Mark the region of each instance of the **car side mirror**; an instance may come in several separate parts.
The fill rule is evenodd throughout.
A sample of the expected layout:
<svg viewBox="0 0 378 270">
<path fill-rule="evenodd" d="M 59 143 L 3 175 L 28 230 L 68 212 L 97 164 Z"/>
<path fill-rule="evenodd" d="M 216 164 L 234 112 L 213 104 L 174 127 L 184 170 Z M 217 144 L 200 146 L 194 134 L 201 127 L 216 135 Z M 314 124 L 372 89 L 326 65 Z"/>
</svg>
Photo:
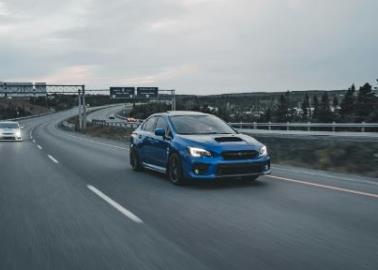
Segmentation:
<svg viewBox="0 0 378 270">
<path fill-rule="evenodd" d="M 20 129 L 24 129 L 24 126 L 20 126 Z"/>
<path fill-rule="evenodd" d="M 155 135 L 158 136 L 164 137 L 165 135 L 165 130 L 162 128 L 156 128 L 155 131 Z"/>
</svg>

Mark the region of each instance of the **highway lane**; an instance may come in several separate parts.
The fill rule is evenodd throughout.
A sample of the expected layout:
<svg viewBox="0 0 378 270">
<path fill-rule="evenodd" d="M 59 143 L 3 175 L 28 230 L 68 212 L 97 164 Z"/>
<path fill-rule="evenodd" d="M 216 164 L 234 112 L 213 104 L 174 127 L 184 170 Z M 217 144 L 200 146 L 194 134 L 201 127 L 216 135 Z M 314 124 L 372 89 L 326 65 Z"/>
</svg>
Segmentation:
<svg viewBox="0 0 378 270">
<path fill-rule="evenodd" d="M 109 107 L 105 109 L 97 110 L 93 112 L 90 113 L 87 118 L 90 123 L 93 119 L 100 120 L 112 121 L 117 122 L 124 121 L 124 120 L 117 118 L 116 116 L 117 114 L 118 113 L 125 108 L 130 110 L 132 105 L 128 104 L 129 105 L 121 104 L 120 105 L 116 105 Z M 112 120 L 108 118 L 112 115 L 116 117 L 113 121 Z"/>
<path fill-rule="evenodd" d="M 0 259 L 0 269 L 217 269 L 376 269 L 378 265 L 378 199 L 370 196 L 329 189 L 333 187 L 378 194 L 377 180 L 350 176 L 334 175 L 277 166 L 272 174 L 280 178 L 263 177 L 256 184 L 250 185 L 236 183 L 198 184 L 185 187 L 172 186 L 163 176 L 153 173 L 135 173 L 128 166 L 127 143 L 85 137 L 58 129 L 56 123 L 74 112 L 65 112 L 45 117 L 25 121 L 25 134 L 31 131 L 33 138 L 19 144 L 13 143 L 0 143 L 0 212 L 2 219 L 0 226 Z M 143 223 L 136 223 L 87 187 L 94 188 L 138 217 Z M 297 180 L 322 186 L 312 186 L 297 182 L 290 182 L 283 179 Z M 58 163 L 54 162 L 48 155 L 54 158 Z"/>
</svg>

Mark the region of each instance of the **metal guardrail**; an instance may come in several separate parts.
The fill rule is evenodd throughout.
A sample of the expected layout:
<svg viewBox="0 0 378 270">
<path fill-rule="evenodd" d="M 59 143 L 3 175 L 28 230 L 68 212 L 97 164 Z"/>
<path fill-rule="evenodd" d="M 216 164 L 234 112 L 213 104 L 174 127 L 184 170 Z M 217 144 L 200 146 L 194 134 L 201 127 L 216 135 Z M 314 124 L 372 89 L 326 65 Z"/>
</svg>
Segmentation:
<svg viewBox="0 0 378 270">
<path fill-rule="evenodd" d="M 285 127 L 288 132 L 292 128 L 301 128 L 311 132 L 311 128 L 328 128 L 335 132 L 339 129 L 345 129 L 354 128 L 358 129 L 362 132 L 368 132 L 367 128 L 378 128 L 378 123 L 364 123 L 366 122 L 358 123 L 335 123 L 337 122 L 329 123 L 314 123 L 310 122 L 302 123 L 293 123 L 289 122 L 283 123 L 275 123 L 269 122 L 265 123 L 249 122 L 240 122 L 236 123 L 229 123 L 229 125 L 235 128 L 244 129 L 264 129 L 271 130 L 276 127 Z M 266 128 L 260 128 L 264 126 Z"/>
<path fill-rule="evenodd" d="M 338 129 L 358 128 L 361 132 L 368 132 L 368 128 L 378 128 L 378 123 L 334 123 L 313 123 L 309 122 L 305 123 L 292 123 L 288 122 L 284 123 L 275 123 L 267 122 L 269 123 L 246 122 L 241 122 L 237 123 L 227 123 L 232 127 L 240 129 L 261 129 L 272 130 L 277 127 L 281 128 L 284 127 L 288 132 L 292 128 L 301 128 L 310 132 L 312 128 L 328 128 L 334 132 Z M 132 128 L 134 129 L 138 127 L 140 123 L 133 123 L 119 122 L 103 120 L 99 120 L 93 119 L 92 122 L 93 125 L 102 126 L 107 126 L 125 128 Z"/>
<path fill-rule="evenodd" d="M 93 125 L 99 126 L 124 128 L 130 128 L 134 129 L 138 127 L 139 125 L 139 123 L 135 123 L 117 122 L 113 121 L 99 120 L 93 119 L 92 122 Z"/>
</svg>

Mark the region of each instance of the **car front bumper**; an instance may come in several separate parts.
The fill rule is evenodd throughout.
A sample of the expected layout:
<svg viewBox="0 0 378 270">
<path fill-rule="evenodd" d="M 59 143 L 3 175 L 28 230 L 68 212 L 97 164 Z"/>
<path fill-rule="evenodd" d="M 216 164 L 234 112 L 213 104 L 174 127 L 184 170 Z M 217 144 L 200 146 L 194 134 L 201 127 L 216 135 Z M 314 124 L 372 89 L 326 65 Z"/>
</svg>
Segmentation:
<svg viewBox="0 0 378 270">
<path fill-rule="evenodd" d="M 183 171 L 185 176 L 192 179 L 205 180 L 213 180 L 223 178 L 231 178 L 250 177 L 262 175 L 266 175 L 271 173 L 270 162 L 270 156 L 263 156 L 252 159 L 234 160 L 225 160 L 221 158 L 205 157 L 195 158 L 188 155 L 185 155 L 183 159 Z"/>
<path fill-rule="evenodd" d="M 0 141 L 21 141 L 22 139 L 22 137 L 20 137 L 15 134 L 0 134 Z"/>
</svg>

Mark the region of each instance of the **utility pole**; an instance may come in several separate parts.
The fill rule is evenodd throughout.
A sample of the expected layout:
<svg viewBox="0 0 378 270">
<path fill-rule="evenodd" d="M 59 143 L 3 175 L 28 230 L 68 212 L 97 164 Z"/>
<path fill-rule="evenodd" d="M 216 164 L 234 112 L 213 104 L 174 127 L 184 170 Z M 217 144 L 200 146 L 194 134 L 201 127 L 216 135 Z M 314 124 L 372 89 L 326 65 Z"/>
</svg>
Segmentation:
<svg viewBox="0 0 378 270">
<path fill-rule="evenodd" d="M 79 88 L 78 93 L 78 108 L 79 124 L 79 128 L 81 131 L 83 127 L 82 124 L 83 124 L 82 117 L 82 104 L 81 91 Z"/>
<path fill-rule="evenodd" d="M 87 115 L 86 108 L 85 91 L 85 85 L 82 85 L 82 99 L 83 111 L 82 122 L 83 120 L 82 128 L 85 130 L 87 127 Z"/>
<path fill-rule="evenodd" d="M 175 90 L 172 90 L 171 95 L 172 93 L 172 111 L 175 111 L 176 109 L 176 101 Z"/>
</svg>

